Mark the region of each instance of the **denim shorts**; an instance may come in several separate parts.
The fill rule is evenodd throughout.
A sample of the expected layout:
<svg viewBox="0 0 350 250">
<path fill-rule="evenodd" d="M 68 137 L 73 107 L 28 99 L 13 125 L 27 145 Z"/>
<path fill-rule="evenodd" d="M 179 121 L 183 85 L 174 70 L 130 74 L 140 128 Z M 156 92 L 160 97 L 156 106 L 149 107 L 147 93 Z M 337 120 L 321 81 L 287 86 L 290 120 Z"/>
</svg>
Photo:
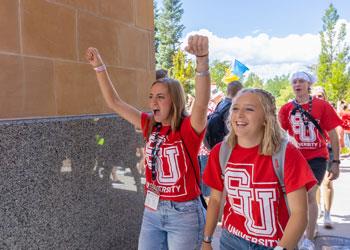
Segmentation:
<svg viewBox="0 0 350 250">
<path fill-rule="evenodd" d="M 200 249 L 203 237 L 203 231 L 205 223 L 205 211 L 199 199 L 183 202 L 177 202 L 161 200 L 158 206 L 158 210 L 154 211 L 147 208 L 144 209 L 143 219 L 139 239 L 138 250 L 167 250 L 165 249 L 173 250 Z"/>
<path fill-rule="evenodd" d="M 321 184 L 326 172 L 328 161 L 324 158 L 315 158 L 307 161 L 313 173 L 316 178 L 318 183 L 316 184 L 320 185 L 322 185 Z"/>
<path fill-rule="evenodd" d="M 251 242 L 246 240 L 231 233 L 225 229 L 223 229 L 222 232 L 220 239 L 220 250 L 271 250 L 274 248 L 272 247 L 268 247 Z"/>
<path fill-rule="evenodd" d="M 345 147 L 350 148 L 350 133 L 346 132 L 344 132 L 344 143 Z"/>
</svg>

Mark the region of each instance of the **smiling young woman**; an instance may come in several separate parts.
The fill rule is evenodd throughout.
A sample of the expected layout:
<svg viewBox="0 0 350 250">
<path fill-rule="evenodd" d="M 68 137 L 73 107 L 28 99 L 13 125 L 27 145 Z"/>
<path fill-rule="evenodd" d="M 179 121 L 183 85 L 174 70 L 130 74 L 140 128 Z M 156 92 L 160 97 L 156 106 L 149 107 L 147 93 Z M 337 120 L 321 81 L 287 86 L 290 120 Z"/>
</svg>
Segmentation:
<svg viewBox="0 0 350 250">
<path fill-rule="evenodd" d="M 297 149 L 292 144 L 288 143 L 286 149 L 284 167 L 285 186 L 290 212 L 289 216 L 281 185 L 274 171 L 272 160 L 272 155 L 276 153 L 281 146 L 283 138 L 282 131 L 277 120 L 276 108 L 274 98 L 269 92 L 259 89 L 242 89 L 233 100 L 228 121 L 229 134 L 225 138 L 224 142 L 232 148 L 226 166 L 222 169 L 220 161 L 220 151 L 223 144 L 219 143 L 211 150 L 207 166 L 204 173 L 203 179 L 206 184 L 212 188 L 207 213 L 207 218 L 204 233 L 204 239 L 208 239 L 212 236 L 216 226 L 220 209 L 221 200 L 225 199 L 223 214 L 223 229 L 220 241 L 220 249 L 228 250 L 239 249 L 294 249 L 306 226 L 307 218 L 307 192 L 316 182 L 305 160 Z M 203 245 L 203 250 L 212 249 L 209 239 Z"/>
<path fill-rule="evenodd" d="M 209 101 L 210 91 L 210 83 L 208 59 L 208 37 L 196 35 L 189 37 L 187 51 L 197 57 L 195 88 L 196 97 L 193 106 L 191 116 L 185 112 L 185 95 L 181 84 L 176 80 L 168 78 L 159 78 L 152 84 L 149 95 L 149 105 L 152 112 L 148 113 L 142 112 L 122 100 L 111 82 L 106 68 L 96 48 L 88 48 L 86 55 L 87 59 L 94 68 L 96 72 L 98 82 L 104 98 L 110 108 L 135 126 L 142 128 L 143 134 L 146 141 L 145 152 L 145 172 L 146 178 L 145 191 L 146 195 L 144 212 L 139 241 L 138 249 L 199 249 L 202 241 L 205 216 L 200 199 L 199 176 L 199 168 L 197 158 L 200 145 L 204 135 L 206 120 L 206 113 Z"/>
</svg>

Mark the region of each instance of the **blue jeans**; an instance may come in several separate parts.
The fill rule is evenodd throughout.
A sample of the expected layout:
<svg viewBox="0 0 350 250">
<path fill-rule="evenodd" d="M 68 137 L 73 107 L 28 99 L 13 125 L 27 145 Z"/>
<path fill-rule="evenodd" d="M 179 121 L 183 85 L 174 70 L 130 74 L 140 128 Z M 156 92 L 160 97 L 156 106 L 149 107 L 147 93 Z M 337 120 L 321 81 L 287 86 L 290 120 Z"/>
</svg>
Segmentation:
<svg viewBox="0 0 350 250">
<path fill-rule="evenodd" d="M 158 210 L 154 211 L 147 208 L 144 209 L 143 220 L 140 233 L 138 249 L 141 250 L 167 250 L 165 249 L 174 250 L 176 249 L 181 250 L 187 250 L 200 249 L 201 244 L 203 237 L 203 232 L 205 221 L 205 213 L 200 201 L 199 198 L 194 200 L 183 202 L 177 202 L 161 200 L 158 206 Z"/>
<path fill-rule="evenodd" d="M 199 155 L 198 157 L 200 168 L 200 186 L 203 196 L 207 197 L 210 196 L 210 187 L 209 187 L 203 183 L 202 178 L 206 165 L 207 165 L 208 155 Z"/>
<path fill-rule="evenodd" d="M 274 248 L 272 247 L 268 247 L 261 245 L 256 244 L 252 242 L 246 240 L 240 237 L 234 235 L 229 232 L 225 229 L 223 229 L 222 232 L 220 239 L 220 250 L 271 250 Z"/>
</svg>

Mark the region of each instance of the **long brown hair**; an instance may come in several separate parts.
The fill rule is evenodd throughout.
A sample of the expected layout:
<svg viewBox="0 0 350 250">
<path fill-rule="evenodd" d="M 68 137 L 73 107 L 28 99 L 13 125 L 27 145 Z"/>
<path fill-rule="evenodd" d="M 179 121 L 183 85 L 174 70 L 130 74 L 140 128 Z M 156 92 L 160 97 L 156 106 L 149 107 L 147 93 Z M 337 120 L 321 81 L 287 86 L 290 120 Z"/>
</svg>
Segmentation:
<svg viewBox="0 0 350 250">
<path fill-rule="evenodd" d="M 176 80 L 171 78 L 160 78 L 155 81 L 151 86 L 155 85 L 156 83 L 160 83 L 165 85 L 168 89 L 169 94 L 172 102 L 172 106 L 170 110 L 169 116 L 171 117 L 170 122 L 172 132 L 173 131 L 179 130 L 183 117 L 188 116 L 188 115 L 185 109 L 185 103 L 186 105 L 185 97 L 185 93 L 183 88 L 179 81 Z M 154 116 L 151 116 L 150 124 L 148 128 L 147 135 L 148 138 L 151 133 L 153 128 L 156 124 L 156 122 L 154 118 Z"/>
<path fill-rule="evenodd" d="M 237 137 L 234 131 L 231 120 L 232 118 L 233 109 L 235 100 L 240 96 L 246 93 L 250 93 L 255 94 L 258 98 L 263 109 L 265 118 L 264 127 L 264 131 L 262 140 L 259 146 L 259 153 L 263 155 L 271 155 L 275 153 L 279 148 L 281 144 L 283 136 L 283 132 L 280 126 L 277 118 L 277 114 L 274 96 L 270 93 L 264 90 L 255 88 L 250 88 L 246 89 L 241 89 L 233 100 L 230 110 L 230 114 L 227 120 L 227 126 L 229 130 L 228 134 L 225 138 L 226 142 L 233 148 L 237 143 Z"/>
</svg>

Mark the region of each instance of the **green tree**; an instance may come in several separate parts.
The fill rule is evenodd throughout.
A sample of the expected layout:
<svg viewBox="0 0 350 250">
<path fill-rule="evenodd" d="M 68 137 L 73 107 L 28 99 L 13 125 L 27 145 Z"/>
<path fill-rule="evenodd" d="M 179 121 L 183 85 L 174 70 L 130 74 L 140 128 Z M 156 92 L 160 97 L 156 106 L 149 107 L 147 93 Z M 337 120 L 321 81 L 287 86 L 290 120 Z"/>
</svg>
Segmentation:
<svg viewBox="0 0 350 250">
<path fill-rule="evenodd" d="M 156 55 L 158 53 L 159 43 L 160 43 L 159 30 L 158 25 L 159 27 L 159 10 L 156 1 L 152 2 L 155 4 L 153 5 L 154 11 L 154 43 L 155 51 Z"/>
<path fill-rule="evenodd" d="M 195 70 L 193 61 L 186 58 L 186 54 L 181 50 L 180 49 L 174 54 L 173 58 L 173 62 L 172 60 L 173 67 L 169 69 L 169 73 L 170 77 L 177 79 L 183 86 L 185 92 L 194 96 L 194 82 Z"/>
<path fill-rule="evenodd" d="M 227 86 L 222 80 L 226 72 L 226 70 L 230 68 L 230 62 L 228 61 L 223 61 L 215 60 L 211 63 L 210 68 L 211 81 L 215 83 L 218 88 L 225 93 L 226 93 L 226 86 Z"/>
<path fill-rule="evenodd" d="M 279 108 L 283 105 L 285 104 L 295 97 L 294 94 L 293 90 L 292 90 L 291 86 L 286 86 L 280 90 L 279 96 L 275 96 L 276 100 L 276 106 Z"/>
<path fill-rule="evenodd" d="M 265 90 L 269 91 L 272 95 L 276 97 L 276 98 L 280 96 L 281 90 L 286 88 L 290 88 L 289 75 L 284 75 L 280 76 L 276 76 L 272 79 L 268 79 L 265 84 L 264 87 Z"/>
<path fill-rule="evenodd" d="M 350 92 L 350 81 L 349 72 L 345 69 L 350 60 L 349 53 L 349 47 L 345 40 L 346 36 L 346 25 L 342 23 L 337 31 L 337 24 L 339 17 L 337 11 L 331 3 L 329 7 L 325 12 L 325 14 L 322 19 L 323 23 L 323 28 L 320 33 L 321 45 L 321 50 L 317 67 L 318 84 L 325 88 L 330 101 L 335 102 L 348 97 Z"/>
<path fill-rule="evenodd" d="M 244 83 L 244 87 L 247 88 L 261 88 L 262 90 L 263 86 L 263 81 L 259 76 L 254 73 L 250 73 L 247 79 Z"/>
<path fill-rule="evenodd" d="M 180 44 L 180 39 L 185 26 L 180 23 L 184 11 L 180 0 L 163 0 L 163 7 L 160 12 L 159 17 L 157 24 L 157 38 L 159 41 L 158 53 L 156 54 L 157 66 L 166 69 L 170 69 L 172 66 L 173 59 L 172 61 L 173 56 L 178 49 Z"/>
</svg>

